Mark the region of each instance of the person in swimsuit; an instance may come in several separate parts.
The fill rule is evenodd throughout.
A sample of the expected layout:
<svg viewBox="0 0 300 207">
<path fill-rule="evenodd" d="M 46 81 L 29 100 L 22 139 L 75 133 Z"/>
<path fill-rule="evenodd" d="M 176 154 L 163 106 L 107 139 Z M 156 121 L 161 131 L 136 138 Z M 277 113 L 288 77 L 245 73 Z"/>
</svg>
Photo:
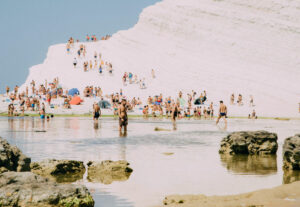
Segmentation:
<svg viewBox="0 0 300 207">
<path fill-rule="evenodd" d="M 98 121 L 98 120 L 101 115 L 101 110 L 98 104 L 96 103 L 95 102 L 93 106 L 94 114 L 93 118 L 95 122 Z"/>
<path fill-rule="evenodd" d="M 6 88 L 6 95 L 8 96 L 9 95 L 10 87 L 8 85 Z"/>
<path fill-rule="evenodd" d="M 176 124 L 176 119 L 179 115 L 179 102 L 175 103 L 177 104 L 174 104 L 172 111 L 172 117 L 171 115 L 173 124 L 173 129 L 176 130 L 177 129 Z"/>
<path fill-rule="evenodd" d="M 227 115 L 227 108 L 225 104 L 224 105 L 223 101 L 220 101 L 219 115 L 217 119 L 216 124 L 218 124 L 220 119 L 222 118 L 223 120 L 224 118 L 225 126 L 227 126 L 227 119 L 226 121 Z"/>
<path fill-rule="evenodd" d="M 128 131 L 127 130 L 128 120 L 127 111 L 126 100 L 124 99 L 122 99 L 122 101 L 119 107 L 118 107 L 119 123 L 119 129 L 120 133 L 122 131 L 122 127 L 124 127 L 124 132 Z"/>
<path fill-rule="evenodd" d="M 45 110 L 43 107 L 40 111 L 40 117 L 43 121 L 45 118 L 45 113 L 46 115 Z"/>
<path fill-rule="evenodd" d="M 75 57 L 73 61 L 74 68 L 76 68 L 77 63 L 77 59 Z"/>
</svg>

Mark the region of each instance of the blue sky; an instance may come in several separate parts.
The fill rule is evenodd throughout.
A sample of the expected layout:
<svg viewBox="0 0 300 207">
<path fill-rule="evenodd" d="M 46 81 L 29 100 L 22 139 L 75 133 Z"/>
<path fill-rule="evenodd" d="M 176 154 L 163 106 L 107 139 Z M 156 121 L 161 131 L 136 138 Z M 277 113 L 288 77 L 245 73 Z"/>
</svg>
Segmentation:
<svg viewBox="0 0 300 207">
<path fill-rule="evenodd" d="M 31 66 L 44 62 L 49 45 L 65 42 L 72 36 L 76 39 L 83 40 L 86 34 L 94 34 L 99 37 L 108 34 L 112 34 L 120 30 L 128 29 L 134 25 L 138 20 L 139 15 L 144 8 L 159 1 L 160 0 L 90 0 L 86 1 L 72 0 L 0 0 L 0 32 L 1 38 L 0 61 L 0 92 L 3 93 L 6 85 L 13 87 L 16 85 L 21 85 L 25 80 L 28 74 L 28 70 Z"/>
</svg>

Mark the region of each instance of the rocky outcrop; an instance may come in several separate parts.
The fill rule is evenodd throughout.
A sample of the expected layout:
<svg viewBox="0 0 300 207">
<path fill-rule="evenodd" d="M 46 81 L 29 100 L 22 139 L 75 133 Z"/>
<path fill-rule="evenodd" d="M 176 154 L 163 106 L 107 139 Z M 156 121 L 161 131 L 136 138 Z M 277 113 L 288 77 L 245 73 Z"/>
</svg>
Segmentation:
<svg viewBox="0 0 300 207">
<path fill-rule="evenodd" d="M 273 174 L 277 172 L 277 159 L 276 155 L 236 155 L 220 154 L 220 158 L 223 166 L 227 168 L 226 169 L 235 173 L 250 174 L 262 175 Z"/>
<path fill-rule="evenodd" d="M 0 175 L 0 206 L 13 206 L 20 207 L 18 206 L 34 207 L 38 206 L 47 207 L 58 206 L 81 207 L 94 207 L 94 202 L 91 196 L 86 187 L 81 185 L 65 184 L 58 184 L 54 182 L 35 174 L 31 172 L 6 172 Z"/>
<path fill-rule="evenodd" d="M 24 155 L 16 146 L 12 146 L 4 139 L 0 137 L 0 173 L 8 171 L 18 171 L 16 172 L 30 171 L 30 167 L 31 159 Z"/>
<path fill-rule="evenodd" d="M 298 181 L 300 181 L 300 171 L 284 170 L 283 179 L 283 183 L 286 184 L 292 183 Z"/>
<path fill-rule="evenodd" d="M 283 149 L 283 168 L 287 170 L 300 170 L 300 134 L 296 134 L 295 136 L 287 138 L 284 142 Z"/>
<path fill-rule="evenodd" d="M 39 162 L 35 162 L 31 163 L 31 171 L 36 174 L 49 178 L 57 182 L 74 182 L 78 180 L 82 179 L 85 172 L 85 168 L 83 163 L 82 161 L 68 160 L 62 160 L 49 159 Z"/>
<path fill-rule="evenodd" d="M 219 152 L 219 153 L 226 154 L 232 154 L 230 155 L 239 154 L 276 154 L 278 148 L 277 139 L 277 134 L 268 132 L 266 131 L 241 131 L 239 132 L 234 132 L 230 134 L 221 141 L 221 146 Z"/>
<path fill-rule="evenodd" d="M 129 167 L 129 163 L 126 161 L 112 161 L 106 160 L 108 161 L 96 162 L 90 162 L 86 165 L 88 165 L 88 175 L 87 179 L 92 182 L 100 182 L 106 184 L 110 184 L 114 181 L 124 181 L 128 180 L 133 170 Z"/>
</svg>

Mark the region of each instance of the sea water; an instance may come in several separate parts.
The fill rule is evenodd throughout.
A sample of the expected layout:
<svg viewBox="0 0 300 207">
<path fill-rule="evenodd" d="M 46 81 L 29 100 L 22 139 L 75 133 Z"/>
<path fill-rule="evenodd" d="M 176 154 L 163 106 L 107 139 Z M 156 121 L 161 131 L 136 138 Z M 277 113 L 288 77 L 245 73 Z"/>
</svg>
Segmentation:
<svg viewBox="0 0 300 207">
<path fill-rule="evenodd" d="M 133 171 L 128 180 L 120 182 L 116 181 L 108 185 L 101 183 L 93 183 L 88 181 L 85 174 L 83 179 L 76 182 L 88 187 L 94 198 L 96 207 L 130 207 L 151 206 L 160 205 L 166 195 L 175 194 L 190 194 L 223 195 L 242 193 L 264 188 L 269 188 L 300 179 L 300 173 L 289 175 L 284 174 L 282 168 L 282 146 L 285 138 L 300 132 L 300 120 L 281 121 L 277 120 L 267 120 L 230 119 L 226 130 L 222 122 L 218 128 L 213 120 L 189 120 L 185 119 L 177 121 L 177 130 L 173 131 L 173 125 L 169 119 L 149 119 L 135 118 L 129 119 L 128 132 L 126 136 L 118 134 L 118 120 L 113 118 L 102 118 L 96 126 L 91 118 L 72 117 L 68 118 L 55 117 L 48 122 L 35 117 L 15 118 L 1 118 L 0 120 L 0 136 L 8 140 L 10 144 L 17 145 L 23 153 L 32 158 L 32 161 L 39 161 L 47 158 L 80 160 L 86 163 L 90 161 L 117 160 L 128 160 Z M 277 156 L 256 157 L 252 156 L 237 156 L 231 157 L 219 155 L 220 141 L 231 132 L 242 130 L 265 130 L 277 133 L 279 146 Z M 156 126 L 165 131 L 155 131 Z"/>
</svg>

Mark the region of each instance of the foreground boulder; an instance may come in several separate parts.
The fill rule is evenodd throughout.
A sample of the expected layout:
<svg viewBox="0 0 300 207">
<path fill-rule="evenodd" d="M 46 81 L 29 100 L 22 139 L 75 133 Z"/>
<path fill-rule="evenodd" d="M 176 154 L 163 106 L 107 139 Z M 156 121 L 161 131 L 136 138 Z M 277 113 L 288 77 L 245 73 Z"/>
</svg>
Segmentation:
<svg viewBox="0 0 300 207">
<path fill-rule="evenodd" d="M 87 179 L 92 182 L 100 182 L 106 184 L 110 184 L 114 181 L 126 181 L 130 176 L 133 170 L 129 167 L 128 168 L 129 164 L 127 161 L 112 161 L 106 160 L 108 161 L 96 162 L 91 162 L 91 161 L 87 164 L 88 166 L 88 175 Z"/>
<path fill-rule="evenodd" d="M 242 131 L 240 132 L 234 132 L 230 134 L 221 141 L 221 146 L 219 152 L 219 153 L 226 154 L 232 154 L 230 155 L 239 154 L 274 154 L 276 153 L 278 148 L 277 139 L 278 139 L 277 134 L 268 132 L 266 131 Z"/>
<path fill-rule="evenodd" d="M 15 171 L 19 172 L 26 171 L 30 171 L 30 167 L 31 159 L 24 155 L 16 146 L 12 146 L 4 139 L 0 137 L 0 173 L 8 171 Z"/>
<path fill-rule="evenodd" d="M 80 207 L 94 207 L 94 201 L 91 196 L 86 187 L 81 185 L 65 184 L 58 184 L 54 182 L 35 174 L 28 172 L 6 172 L 0 175 L 0 206 L 15 206 L 17 207 L 22 206 L 31 207 L 36 206 L 51 207 L 57 206 Z"/>
<path fill-rule="evenodd" d="M 78 180 L 82 179 L 85 172 L 85 168 L 83 163 L 82 161 L 68 160 L 62 160 L 49 159 L 39 162 L 35 162 L 31 163 L 31 171 L 36 174 L 49 178 L 57 182 L 74 182 Z"/>
<path fill-rule="evenodd" d="M 283 149 L 283 168 L 289 170 L 300 170 L 300 134 L 296 134 L 295 136 L 287 138 L 284 142 Z"/>
</svg>

